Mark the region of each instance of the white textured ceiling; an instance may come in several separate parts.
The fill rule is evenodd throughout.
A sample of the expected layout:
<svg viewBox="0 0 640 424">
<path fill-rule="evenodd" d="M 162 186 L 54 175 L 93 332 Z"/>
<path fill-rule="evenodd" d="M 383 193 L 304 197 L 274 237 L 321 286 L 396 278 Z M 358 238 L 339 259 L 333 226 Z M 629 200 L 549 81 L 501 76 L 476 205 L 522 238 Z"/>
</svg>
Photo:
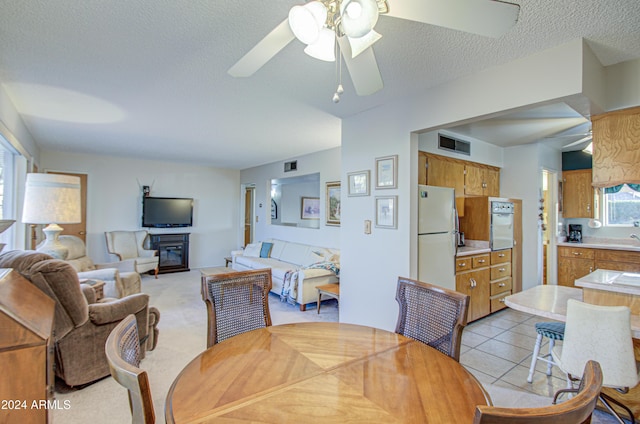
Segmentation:
<svg viewBox="0 0 640 424">
<path fill-rule="evenodd" d="M 330 101 L 336 86 L 335 64 L 316 61 L 303 53 L 301 44 L 294 40 L 252 77 L 234 80 L 225 71 L 287 16 L 290 6 L 304 2 L 291 0 L 256 1 L 186 0 L 1 0 L 0 5 L 0 80 L 37 143 L 45 149 L 107 154 L 165 160 L 175 160 L 241 169 L 340 145 L 340 119 L 410 93 L 584 36 L 601 63 L 609 65 L 640 57 L 640 0 L 512 1 L 521 5 L 519 22 L 501 38 L 493 39 L 433 26 L 382 16 L 375 29 L 384 36 L 374 47 L 385 88 L 371 96 L 357 97 L 345 72 L 343 83 L 346 91 L 338 105 Z"/>
</svg>

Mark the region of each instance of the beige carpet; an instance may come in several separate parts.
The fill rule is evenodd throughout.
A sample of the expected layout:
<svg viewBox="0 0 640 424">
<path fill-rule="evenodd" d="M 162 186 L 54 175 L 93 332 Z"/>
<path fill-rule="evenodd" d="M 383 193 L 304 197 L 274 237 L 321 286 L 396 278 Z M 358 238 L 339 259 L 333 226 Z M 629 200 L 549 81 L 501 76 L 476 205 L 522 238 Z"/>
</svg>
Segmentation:
<svg viewBox="0 0 640 424">
<path fill-rule="evenodd" d="M 188 272 L 159 275 L 157 280 L 149 276 L 144 276 L 142 280 L 142 290 L 151 296 L 150 304 L 157 307 L 161 313 L 161 319 L 159 325 L 160 333 L 157 347 L 154 351 L 148 352 L 140 366 L 148 371 L 152 390 L 157 422 L 164 423 L 164 409 L 165 397 L 173 381 L 185 365 L 205 349 L 207 320 L 205 306 L 200 294 L 200 274 L 198 270 Z M 69 399 L 70 408 L 66 410 L 57 410 L 53 412 L 53 422 L 57 424 L 100 424 L 127 423 L 131 420 L 126 391 L 109 377 L 78 390 L 71 390 L 58 383 L 56 397 L 62 402 Z M 338 321 L 338 310 L 337 303 L 333 298 L 323 302 L 319 315 L 313 306 L 304 312 L 300 312 L 298 307 L 281 302 L 278 296 L 270 294 L 270 309 L 273 325 L 297 322 L 320 321 Z"/>
<path fill-rule="evenodd" d="M 185 365 L 206 347 L 206 309 L 200 295 L 200 273 L 196 270 L 188 272 L 160 275 L 157 280 L 146 275 L 142 281 L 143 291 L 151 296 L 151 305 L 156 306 L 161 312 L 159 341 L 155 350 L 148 353 L 140 366 L 148 371 L 153 394 L 157 423 L 164 423 L 164 405 L 166 395 L 173 381 Z M 68 399 L 69 409 L 53 410 L 53 424 L 99 424 L 130 423 L 131 419 L 126 390 L 109 377 L 81 389 L 69 389 L 58 383 L 56 397 L 62 405 Z M 270 308 L 273 325 L 297 322 L 322 321 L 338 321 L 338 304 L 333 298 L 322 303 L 321 313 L 317 314 L 314 305 L 305 312 L 300 312 L 299 308 L 280 301 L 278 296 L 270 295 Z M 530 393 L 489 385 L 485 387 L 492 398 L 494 405 L 507 407 L 526 406 L 533 407 L 550 405 L 551 399 Z M 603 421 L 594 418 L 594 423 L 610 422 L 606 416 Z"/>
</svg>

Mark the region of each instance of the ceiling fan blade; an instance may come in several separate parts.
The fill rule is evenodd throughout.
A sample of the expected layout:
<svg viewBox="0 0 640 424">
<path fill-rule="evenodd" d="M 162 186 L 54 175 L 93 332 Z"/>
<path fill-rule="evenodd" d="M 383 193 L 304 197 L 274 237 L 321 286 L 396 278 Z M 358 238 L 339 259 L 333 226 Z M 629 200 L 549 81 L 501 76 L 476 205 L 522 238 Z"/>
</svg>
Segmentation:
<svg viewBox="0 0 640 424">
<path fill-rule="evenodd" d="M 563 149 L 575 146 L 590 140 L 592 139 L 592 138 L 591 134 L 580 139 L 563 146 Z"/>
<path fill-rule="evenodd" d="M 383 82 L 372 47 L 366 49 L 356 57 L 352 58 L 351 46 L 347 37 L 343 36 L 338 39 L 342 55 L 352 80 L 356 93 L 361 96 L 373 94 L 383 88 Z"/>
<path fill-rule="evenodd" d="M 390 3 L 388 16 L 435 25 L 495 38 L 502 35 L 517 22 L 520 8 L 517 4 L 491 0 L 399 0 Z"/>
<path fill-rule="evenodd" d="M 288 19 L 286 19 L 281 23 L 258 43 L 236 63 L 227 71 L 232 77 L 248 77 L 252 75 L 265 64 L 295 38 L 293 33 L 290 28 Z"/>
</svg>

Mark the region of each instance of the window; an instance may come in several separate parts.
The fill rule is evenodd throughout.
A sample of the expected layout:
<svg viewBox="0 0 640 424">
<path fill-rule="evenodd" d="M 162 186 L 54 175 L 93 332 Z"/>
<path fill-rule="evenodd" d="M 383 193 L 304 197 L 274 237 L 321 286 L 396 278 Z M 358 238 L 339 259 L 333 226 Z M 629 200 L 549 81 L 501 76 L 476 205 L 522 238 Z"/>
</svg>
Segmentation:
<svg viewBox="0 0 640 424">
<path fill-rule="evenodd" d="M 604 225 L 613 226 L 638 226 L 640 223 L 640 185 L 636 184 L 625 184 L 617 186 L 605 188 L 603 198 L 603 215 Z"/>
</svg>

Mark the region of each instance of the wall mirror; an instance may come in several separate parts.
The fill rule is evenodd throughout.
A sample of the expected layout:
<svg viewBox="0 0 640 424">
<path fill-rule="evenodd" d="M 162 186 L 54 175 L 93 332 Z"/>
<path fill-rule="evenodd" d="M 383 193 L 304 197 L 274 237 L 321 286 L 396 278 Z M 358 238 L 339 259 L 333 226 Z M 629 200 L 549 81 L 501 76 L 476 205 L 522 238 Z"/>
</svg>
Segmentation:
<svg viewBox="0 0 640 424">
<path fill-rule="evenodd" d="M 271 181 L 271 225 L 277 225 L 320 229 L 320 173 L 292 177 L 273 179 Z"/>
</svg>

